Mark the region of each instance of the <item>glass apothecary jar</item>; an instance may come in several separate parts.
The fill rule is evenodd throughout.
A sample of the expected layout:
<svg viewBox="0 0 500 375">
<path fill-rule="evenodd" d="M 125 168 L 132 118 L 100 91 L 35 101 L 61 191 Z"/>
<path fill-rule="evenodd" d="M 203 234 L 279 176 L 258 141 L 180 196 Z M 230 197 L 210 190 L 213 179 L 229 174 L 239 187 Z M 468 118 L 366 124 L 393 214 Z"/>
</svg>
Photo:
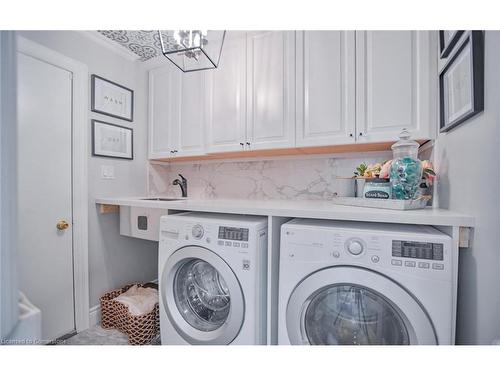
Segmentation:
<svg viewBox="0 0 500 375">
<path fill-rule="evenodd" d="M 393 155 L 393 160 L 390 173 L 390 180 L 393 199 L 408 200 L 417 199 L 418 191 L 422 176 L 422 163 L 418 158 L 418 152 L 419 144 L 410 139 L 410 134 L 405 128 L 400 134 L 400 140 L 392 145 Z"/>
</svg>

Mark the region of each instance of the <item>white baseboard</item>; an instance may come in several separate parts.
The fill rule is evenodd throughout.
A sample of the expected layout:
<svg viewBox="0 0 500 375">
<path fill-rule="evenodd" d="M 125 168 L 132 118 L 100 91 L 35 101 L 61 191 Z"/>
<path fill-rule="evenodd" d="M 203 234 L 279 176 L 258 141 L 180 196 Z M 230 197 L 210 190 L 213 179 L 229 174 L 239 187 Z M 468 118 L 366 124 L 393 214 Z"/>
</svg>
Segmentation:
<svg viewBox="0 0 500 375">
<path fill-rule="evenodd" d="M 89 315 L 89 319 L 90 327 L 93 327 L 101 323 L 101 314 L 100 305 L 97 305 L 90 308 Z"/>
</svg>

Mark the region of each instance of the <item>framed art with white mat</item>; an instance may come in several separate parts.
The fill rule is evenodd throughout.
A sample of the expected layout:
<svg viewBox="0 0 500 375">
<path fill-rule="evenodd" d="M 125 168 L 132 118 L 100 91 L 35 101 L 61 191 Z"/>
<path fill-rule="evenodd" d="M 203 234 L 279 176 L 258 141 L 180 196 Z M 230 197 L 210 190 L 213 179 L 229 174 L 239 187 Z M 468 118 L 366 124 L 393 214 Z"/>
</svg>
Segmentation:
<svg viewBox="0 0 500 375">
<path fill-rule="evenodd" d="M 484 107 L 484 37 L 482 31 L 469 31 L 457 46 L 449 60 L 444 67 L 439 76 L 440 116 L 440 132 L 446 132 L 463 123 L 470 118 L 483 111 Z"/>
<path fill-rule="evenodd" d="M 108 123 L 97 120 L 92 120 L 92 155 L 94 156 L 118 158 L 133 160 L 133 129 Z"/>
<path fill-rule="evenodd" d="M 462 30 L 439 30 L 439 39 L 440 57 L 445 59 L 449 55 L 460 38 L 464 31 Z"/>
<path fill-rule="evenodd" d="M 126 87 L 94 74 L 91 77 L 91 110 L 94 112 L 106 115 L 120 119 L 133 122 L 134 91 Z"/>
</svg>

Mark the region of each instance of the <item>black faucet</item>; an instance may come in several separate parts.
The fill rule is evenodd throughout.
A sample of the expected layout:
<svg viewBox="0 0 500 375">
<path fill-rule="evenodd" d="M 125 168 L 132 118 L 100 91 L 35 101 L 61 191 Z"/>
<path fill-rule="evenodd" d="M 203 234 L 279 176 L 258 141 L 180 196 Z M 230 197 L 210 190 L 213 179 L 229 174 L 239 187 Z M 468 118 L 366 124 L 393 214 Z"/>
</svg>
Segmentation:
<svg viewBox="0 0 500 375">
<path fill-rule="evenodd" d="M 183 176 L 180 174 L 178 175 L 182 178 L 180 179 L 182 180 L 176 179 L 173 181 L 173 185 L 179 185 L 181 189 L 182 195 L 182 197 L 187 197 L 187 179 Z"/>
</svg>

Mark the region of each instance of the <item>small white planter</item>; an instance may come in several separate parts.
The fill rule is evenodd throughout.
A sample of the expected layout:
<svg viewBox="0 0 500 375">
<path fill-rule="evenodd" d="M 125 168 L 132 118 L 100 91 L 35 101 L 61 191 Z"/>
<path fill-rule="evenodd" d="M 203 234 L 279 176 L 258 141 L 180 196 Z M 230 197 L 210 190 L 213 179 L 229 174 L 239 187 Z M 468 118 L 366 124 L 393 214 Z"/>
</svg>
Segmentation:
<svg viewBox="0 0 500 375">
<path fill-rule="evenodd" d="M 363 179 L 355 179 L 355 196 L 358 197 L 362 198 L 363 196 L 365 181 L 367 180 Z"/>
</svg>

